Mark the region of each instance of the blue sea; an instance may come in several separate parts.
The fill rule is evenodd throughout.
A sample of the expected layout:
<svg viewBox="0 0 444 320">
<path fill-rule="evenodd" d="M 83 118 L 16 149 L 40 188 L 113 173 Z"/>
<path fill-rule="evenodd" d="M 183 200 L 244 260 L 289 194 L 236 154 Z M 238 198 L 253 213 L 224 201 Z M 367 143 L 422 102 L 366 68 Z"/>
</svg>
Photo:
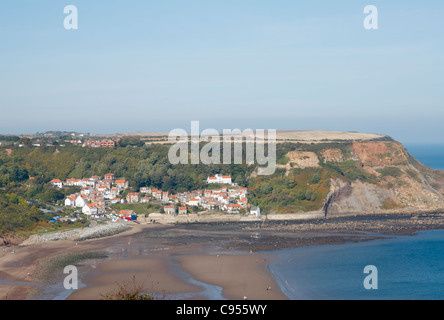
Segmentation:
<svg viewBox="0 0 444 320">
<path fill-rule="evenodd" d="M 380 299 L 423 300 L 444 300 L 444 230 L 422 231 L 415 236 L 395 236 L 388 239 L 338 245 L 326 245 L 285 249 L 273 251 L 277 259 L 269 265 L 270 270 L 285 294 L 291 299 L 330 299 L 351 300 L 355 299 L 364 300 Z M 408 151 L 420 162 L 432 168 L 444 170 L 444 144 L 439 145 L 406 145 Z M 364 281 L 376 285 L 377 289 L 365 289 Z M 366 266 L 375 266 L 372 272 L 363 273 Z"/>
<path fill-rule="evenodd" d="M 440 144 L 404 144 L 404 145 L 411 155 L 415 157 L 418 161 L 427 166 L 431 168 L 440 170 L 444 170 L 444 143 Z"/>
<path fill-rule="evenodd" d="M 340 299 L 348 300 L 395 299 L 440 300 L 444 299 L 444 230 L 423 231 L 416 236 L 401 236 L 390 239 L 338 245 L 326 245 L 301 248 L 285 249 L 273 252 L 278 259 L 269 265 L 270 270 L 285 294 L 291 299 Z M 365 289 L 364 280 L 368 277 L 374 278 L 372 282 L 378 289 Z M 372 266 L 376 268 L 370 273 L 364 273 L 365 266 Z"/>
</svg>

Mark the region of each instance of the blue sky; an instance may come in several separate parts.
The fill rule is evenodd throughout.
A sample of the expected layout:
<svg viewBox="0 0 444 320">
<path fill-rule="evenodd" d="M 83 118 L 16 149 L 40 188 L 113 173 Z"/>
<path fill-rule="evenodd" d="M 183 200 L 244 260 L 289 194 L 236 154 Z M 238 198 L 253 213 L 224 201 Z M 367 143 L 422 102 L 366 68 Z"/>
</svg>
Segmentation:
<svg viewBox="0 0 444 320">
<path fill-rule="evenodd" d="M 170 131 L 175 128 L 189 129 L 191 120 L 199 120 L 202 128 L 304 130 L 339 130 L 384 133 L 406 143 L 426 141 L 443 142 L 444 131 L 443 48 L 443 1 L 341 1 L 250 0 L 148 1 L 15 0 L 0 3 L 0 133 L 30 133 L 51 130 L 69 130 L 98 133 Z M 364 7 L 369 4 L 376 5 L 379 15 L 379 30 L 367 30 L 363 28 Z M 79 30 L 65 30 L 63 7 L 70 4 L 78 6 Z"/>
</svg>

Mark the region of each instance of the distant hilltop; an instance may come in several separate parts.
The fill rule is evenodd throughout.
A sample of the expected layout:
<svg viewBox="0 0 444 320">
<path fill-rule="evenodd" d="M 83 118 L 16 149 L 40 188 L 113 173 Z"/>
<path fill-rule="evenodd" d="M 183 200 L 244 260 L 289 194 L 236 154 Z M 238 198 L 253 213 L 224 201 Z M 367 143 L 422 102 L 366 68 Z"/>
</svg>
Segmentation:
<svg viewBox="0 0 444 320">
<path fill-rule="evenodd" d="M 277 139 L 280 140 L 312 141 L 321 141 L 334 140 L 338 141 L 343 140 L 348 140 L 352 141 L 363 140 L 385 139 L 389 136 L 379 134 L 369 133 L 352 132 L 334 131 L 330 131 L 318 130 L 316 131 L 277 131 Z"/>
<path fill-rule="evenodd" d="M 349 132 L 338 131 L 318 130 L 276 130 L 276 142 L 280 143 L 285 142 L 299 142 L 303 143 L 337 141 L 337 142 L 344 141 L 383 141 L 394 140 L 387 135 L 371 133 Z M 123 133 L 104 135 L 100 135 L 108 138 L 115 137 L 138 137 L 148 143 L 164 143 L 168 142 L 168 133 L 134 132 L 136 133 Z M 231 133 L 230 135 L 234 137 L 241 135 L 248 139 L 255 138 L 254 134 L 245 134 L 241 129 L 241 133 Z M 265 131 L 265 140 L 267 137 L 267 131 Z M 190 133 L 189 138 L 193 137 Z M 204 134 L 201 138 L 206 136 Z"/>
<path fill-rule="evenodd" d="M 364 133 L 352 131 L 347 132 L 343 131 L 315 130 L 276 130 L 276 137 L 278 141 L 343 141 L 357 141 L 380 140 L 393 140 L 386 135 L 371 133 Z M 83 137 L 98 137 L 111 138 L 136 137 L 147 140 L 154 139 L 167 141 L 169 133 L 167 132 L 131 132 L 125 133 L 97 134 L 85 133 L 70 131 L 48 131 L 44 132 L 39 132 L 32 134 L 13 134 L 20 137 L 58 137 L 62 136 Z M 0 136 L 12 136 L 12 134 L 5 134 Z M 241 129 L 241 134 L 245 136 L 246 135 Z M 233 133 L 231 134 L 235 136 L 239 134 Z"/>
<path fill-rule="evenodd" d="M 122 139 L 136 140 L 146 144 L 167 144 L 172 142 L 169 139 L 169 133 L 163 132 L 138 132 L 128 133 L 98 134 L 84 133 L 69 131 L 48 131 L 43 133 L 8 135 L 0 135 L 0 146 L 4 142 L 13 140 L 18 141 L 22 138 L 29 138 L 35 143 L 40 144 L 48 139 L 51 145 L 55 141 L 60 144 L 67 142 L 77 141 L 77 144 L 83 144 L 89 141 L 97 141 L 104 139 L 118 141 Z M 391 137 L 382 134 L 338 131 L 318 130 L 276 130 L 276 143 L 309 143 L 357 141 L 394 141 Z M 224 135 L 221 131 L 220 136 L 236 138 L 241 137 L 246 141 L 254 140 L 259 141 L 263 138 L 256 137 L 255 131 L 240 130 L 237 132 L 233 129 L 231 133 Z M 208 141 L 208 135 L 200 135 L 200 141 Z M 187 139 L 196 141 L 197 137 L 189 133 Z M 268 131 L 265 130 L 263 137 L 268 141 Z M 232 140 L 236 142 L 241 140 Z"/>
<path fill-rule="evenodd" d="M 319 130 L 277 130 L 277 139 L 302 140 L 317 140 L 315 141 L 324 140 L 363 140 L 380 139 L 386 137 L 386 135 L 370 133 L 350 132 L 339 131 Z M 168 136 L 168 133 L 138 132 L 132 133 L 119 133 L 115 134 L 103 135 L 104 136 L 128 136 L 151 137 Z"/>
</svg>

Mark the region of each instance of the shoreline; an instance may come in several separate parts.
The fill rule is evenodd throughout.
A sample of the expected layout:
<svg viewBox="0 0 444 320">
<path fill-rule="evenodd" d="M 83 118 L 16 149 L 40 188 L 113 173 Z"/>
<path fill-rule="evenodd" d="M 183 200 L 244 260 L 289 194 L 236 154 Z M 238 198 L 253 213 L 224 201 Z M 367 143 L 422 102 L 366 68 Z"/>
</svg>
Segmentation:
<svg viewBox="0 0 444 320">
<path fill-rule="evenodd" d="M 34 277 L 40 263 L 51 257 L 69 253 L 76 254 L 84 252 L 115 251 L 108 259 L 95 261 L 96 267 L 103 263 L 115 264 L 115 273 L 106 271 L 102 278 L 97 279 L 103 285 L 105 280 L 115 284 L 116 274 L 121 277 L 126 269 L 124 252 L 129 255 L 129 259 L 140 259 L 136 275 L 143 276 L 145 269 L 159 277 L 159 285 L 163 286 L 163 293 L 175 299 L 209 299 L 213 291 L 220 288 L 224 299 L 241 299 L 245 296 L 252 299 L 288 299 L 280 289 L 269 268 L 269 252 L 285 248 L 364 241 L 385 238 L 389 238 L 394 235 L 411 235 L 423 230 L 444 229 L 444 213 L 423 213 L 385 214 L 333 217 L 325 220 L 308 220 L 253 222 L 194 223 L 173 225 L 151 224 L 134 224 L 131 230 L 108 237 L 77 242 L 70 240 L 62 240 L 23 246 L 0 247 L 0 299 L 35 299 L 31 292 L 36 292 L 42 285 Z M 253 280 L 244 281 L 244 287 L 239 287 L 243 277 L 249 276 L 247 270 L 258 279 L 263 279 L 260 286 L 253 290 L 255 284 Z M 78 289 L 69 299 L 87 299 L 86 289 Z M 210 286 L 207 291 L 202 291 L 202 283 Z M 226 270 L 218 269 L 221 262 Z M 85 283 L 89 285 L 89 281 L 94 281 L 92 276 Z M 256 298 L 255 293 L 261 291 L 261 295 Z M 156 293 L 162 296 L 162 289 Z"/>
<path fill-rule="evenodd" d="M 94 251 L 104 247 L 99 242 L 104 239 L 114 239 L 120 236 L 126 236 L 134 234 L 140 231 L 136 227 L 122 233 L 109 236 L 105 238 L 87 240 L 76 242 L 70 239 L 66 239 L 55 241 L 42 242 L 33 244 L 8 246 L 0 248 L 0 300 L 8 299 L 15 300 L 23 300 L 27 299 L 35 287 L 42 287 L 46 284 L 40 279 L 36 278 L 36 274 L 40 273 L 41 264 L 50 259 L 68 253 L 75 254 Z"/>
</svg>

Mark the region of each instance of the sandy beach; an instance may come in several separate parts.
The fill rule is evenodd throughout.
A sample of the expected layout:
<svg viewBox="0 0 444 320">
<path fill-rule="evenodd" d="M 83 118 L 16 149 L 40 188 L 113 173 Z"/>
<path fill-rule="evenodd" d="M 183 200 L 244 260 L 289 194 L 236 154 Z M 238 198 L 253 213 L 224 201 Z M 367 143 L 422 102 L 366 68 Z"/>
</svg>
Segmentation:
<svg viewBox="0 0 444 320">
<path fill-rule="evenodd" d="M 115 291 L 117 287 L 117 283 L 119 284 L 132 286 L 134 278 L 136 285 L 143 288 L 156 299 L 163 299 L 168 296 L 199 292 L 199 287 L 195 286 L 184 281 L 178 276 L 169 271 L 168 261 L 165 257 L 159 256 L 148 257 L 150 258 L 136 259 L 112 260 L 101 263 L 97 269 L 96 276 L 91 277 L 88 281 L 88 287 L 86 288 L 74 291 L 68 298 L 68 300 L 92 300 L 103 299 L 103 295 Z"/>
<path fill-rule="evenodd" d="M 259 300 L 286 299 L 266 267 L 271 257 L 258 253 L 251 254 L 235 251 L 228 255 L 226 250 L 218 254 L 209 252 L 207 246 L 201 243 L 174 246 L 166 245 L 162 240 L 143 241 L 143 247 L 133 237 L 141 232 L 156 232 L 166 227 L 159 225 L 135 225 L 132 230 L 109 237 L 78 242 L 63 240 L 46 243 L 2 248 L 0 255 L 0 299 L 18 300 L 29 299 L 39 299 L 38 289 L 47 285 L 36 276 L 40 271 L 42 263 L 54 257 L 85 252 L 113 252 L 108 259 L 96 259 L 85 267 L 79 267 L 80 280 L 86 287 L 73 291 L 67 299 L 74 300 L 95 300 L 102 299 L 103 295 L 117 289 L 117 284 L 130 284 L 133 279 L 149 293 L 157 299 L 242 299 L 246 297 Z M 53 275 L 58 282 L 63 281 L 62 270 Z M 220 295 L 211 293 L 219 288 L 223 291 Z M 80 274 L 86 270 L 86 274 Z"/>
<path fill-rule="evenodd" d="M 165 253 L 161 255 L 138 259 L 104 261 L 98 266 L 97 275 L 88 280 L 88 287 L 74 292 L 68 299 L 77 300 L 93 300 L 100 299 L 102 294 L 110 292 L 116 289 L 116 283 L 131 285 L 133 277 L 138 285 L 144 288 L 157 299 L 196 299 L 223 298 L 216 295 L 208 295 L 205 288 L 197 283 L 193 284 L 187 281 L 188 276 L 178 276 L 184 274 L 183 271 L 193 279 L 206 284 L 222 287 L 222 297 L 231 300 L 241 300 L 245 298 L 257 300 L 283 300 L 287 297 L 282 293 L 272 277 L 267 271 L 266 267 L 267 259 L 265 255 L 258 254 L 250 255 L 199 255 L 189 254 L 179 255 L 177 265 L 172 267 L 169 254 Z M 178 272 L 174 271 L 178 266 L 183 270 Z"/>
<path fill-rule="evenodd" d="M 180 257 L 181 266 L 196 279 L 203 282 L 219 286 L 223 288 L 222 293 L 228 300 L 241 300 L 245 298 L 253 300 L 285 300 L 287 298 L 281 291 L 273 278 L 269 273 L 266 268 L 271 258 L 265 254 L 254 254 L 232 255 L 223 254 L 214 256 L 204 255 L 188 255 Z"/>
</svg>

